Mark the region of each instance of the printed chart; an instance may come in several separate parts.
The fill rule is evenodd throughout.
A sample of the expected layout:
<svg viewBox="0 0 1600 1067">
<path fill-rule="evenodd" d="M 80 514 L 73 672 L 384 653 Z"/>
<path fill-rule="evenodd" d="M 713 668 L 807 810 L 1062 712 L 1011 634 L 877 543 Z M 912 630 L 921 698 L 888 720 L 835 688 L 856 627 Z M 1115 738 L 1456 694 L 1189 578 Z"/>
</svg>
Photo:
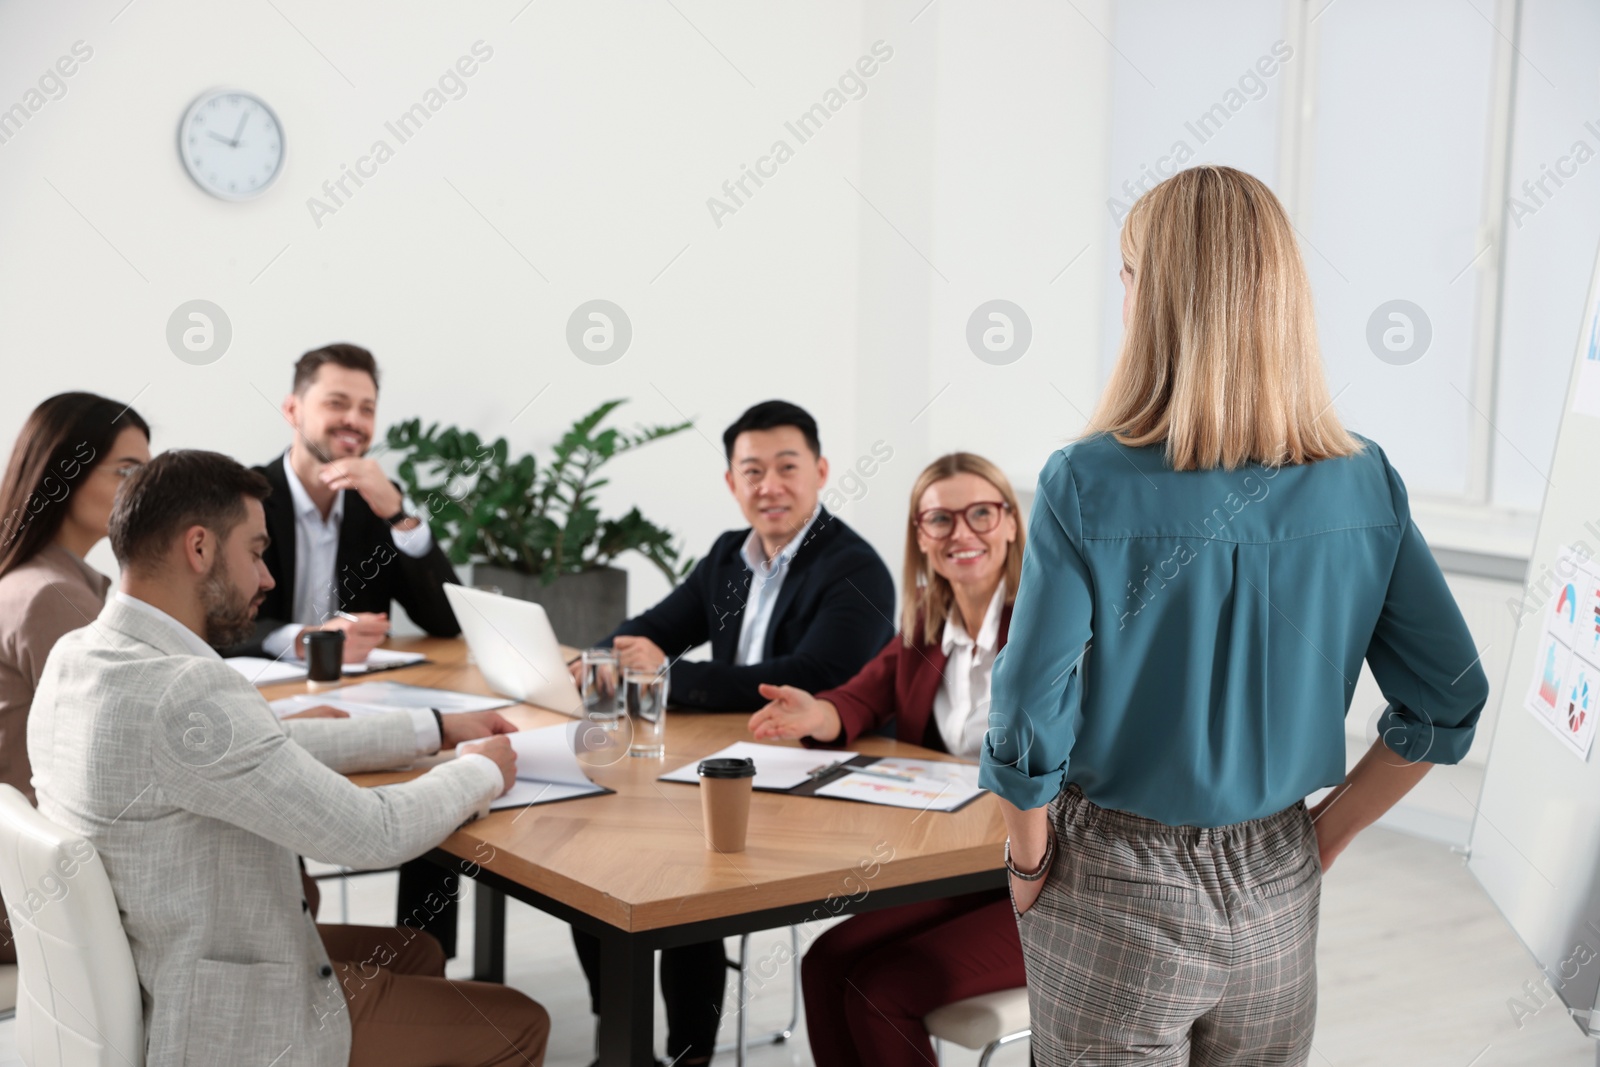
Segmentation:
<svg viewBox="0 0 1600 1067">
<path fill-rule="evenodd" d="M 1600 563 L 1580 556 L 1570 548 L 1562 548 L 1556 569 L 1557 583 L 1543 610 L 1543 632 L 1526 701 L 1526 707 L 1580 759 L 1587 760 L 1594 740 L 1597 690 L 1600 686 L 1600 588 Z"/>
</svg>

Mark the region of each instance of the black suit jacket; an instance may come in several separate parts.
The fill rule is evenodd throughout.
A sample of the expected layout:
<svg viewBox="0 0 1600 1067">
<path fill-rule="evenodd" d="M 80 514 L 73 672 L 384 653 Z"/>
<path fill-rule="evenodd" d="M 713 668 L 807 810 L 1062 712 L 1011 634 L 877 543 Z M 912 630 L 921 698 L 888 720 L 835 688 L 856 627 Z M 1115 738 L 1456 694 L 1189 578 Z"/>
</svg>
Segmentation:
<svg viewBox="0 0 1600 1067">
<path fill-rule="evenodd" d="M 647 636 L 674 662 L 669 678 L 670 703 L 715 711 L 753 711 L 765 705 L 757 684 L 793 685 L 813 693 L 846 682 L 893 636 L 894 588 L 889 572 L 874 548 L 824 507 L 789 565 L 772 612 L 759 664 L 735 665 L 747 591 L 752 575 L 740 552 L 750 528 L 723 533 L 682 584 L 655 606 L 618 627 L 613 635 Z M 709 639 L 713 655 L 709 662 L 684 661 L 676 658 Z"/>
<path fill-rule="evenodd" d="M 339 608 L 351 612 L 388 612 L 396 599 L 416 624 L 433 636 L 453 637 L 461 632 L 442 587 L 460 580 L 437 542 L 422 558 L 414 558 L 396 548 L 386 518 L 376 516 L 358 492 L 345 489 L 335 569 Z M 254 469 L 267 478 L 273 492 L 263 504 L 270 541 L 263 558 L 276 583 L 260 607 L 250 644 L 226 651 L 230 654 L 261 654 L 261 642 L 275 629 L 292 621 L 296 570 L 296 533 L 293 501 L 282 456 Z"/>
</svg>

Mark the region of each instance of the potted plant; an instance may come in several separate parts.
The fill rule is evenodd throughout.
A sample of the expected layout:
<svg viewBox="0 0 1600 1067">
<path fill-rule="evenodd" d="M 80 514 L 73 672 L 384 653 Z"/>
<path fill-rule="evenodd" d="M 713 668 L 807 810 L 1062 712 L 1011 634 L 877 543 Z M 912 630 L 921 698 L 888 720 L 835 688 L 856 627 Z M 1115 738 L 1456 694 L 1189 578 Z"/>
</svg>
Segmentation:
<svg viewBox="0 0 1600 1067">
<path fill-rule="evenodd" d="M 639 551 L 676 586 L 695 562 L 681 559 L 671 534 L 645 519 L 635 507 L 618 518 L 601 519 L 594 493 L 609 481 L 597 474 L 614 457 L 690 427 L 692 422 L 625 431 L 600 425 L 623 401 L 611 399 L 576 421 L 553 447 L 551 457 L 541 465 L 531 453 L 512 460 L 504 436 L 485 444 L 475 432 L 431 424 L 424 430 L 418 418 L 389 427 L 386 445 L 401 455 L 397 474 L 408 496 L 425 512 L 433 533 L 454 564 L 473 564 L 473 581 L 543 605 L 560 641 L 583 648 L 609 634 L 626 616 L 626 572 L 612 564 L 624 551 Z"/>
</svg>

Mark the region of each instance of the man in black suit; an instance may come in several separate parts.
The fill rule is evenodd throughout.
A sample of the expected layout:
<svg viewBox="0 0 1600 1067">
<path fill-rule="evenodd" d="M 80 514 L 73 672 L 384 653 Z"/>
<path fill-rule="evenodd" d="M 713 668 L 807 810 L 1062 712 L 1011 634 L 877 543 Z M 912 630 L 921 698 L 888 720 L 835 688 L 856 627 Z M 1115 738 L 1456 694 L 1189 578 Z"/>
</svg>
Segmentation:
<svg viewBox="0 0 1600 1067">
<path fill-rule="evenodd" d="M 748 714 L 765 705 L 759 684 L 792 685 L 813 693 L 845 682 L 867 663 L 893 635 L 894 587 L 888 570 L 872 546 L 819 503 L 828 472 L 813 417 L 794 404 L 773 399 L 753 406 L 725 431 L 726 483 L 751 526 L 723 534 L 680 586 L 648 611 L 623 623 L 605 643 L 613 646 L 622 665 L 650 670 L 669 662 L 669 698 L 672 705 Z M 709 1063 L 723 1004 L 727 965 L 721 940 L 662 951 L 661 981 L 668 1017 L 667 1055 L 675 1065 Z M 599 943 L 576 929 L 573 936 L 597 1007 L 599 999 Z M 709 640 L 711 659 L 691 662 L 683 655 Z"/>
<path fill-rule="evenodd" d="M 253 648 L 273 657 L 300 654 L 299 638 L 312 629 L 346 631 L 345 662 L 360 663 L 387 635 L 391 602 L 398 600 L 416 624 L 434 636 L 456 636 L 460 630 L 442 587 L 458 578 L 423 520 L 408 512 L 401 490 L 366 453 L 375 432 L 378 368 L 369 351 L 342 342 L 308 352 L 296 363 L 292 393 L 283 401 L 283 414 L 296 431 L 290 447 L 282 457 L 256 468 L 273 488 L 266 505 L 270 542 L 263 559 L 277 583 L 259 609 Z"/>
<path fill-rule="evenodd" d="M 259 609 L 252 642 L 229 652 L 292 658 L 301 653 L 300 638 L 312 629 L 345 631 L 344 662 L 361 664 L 388 633 L 390 604 L 398 599 L 413 622 L 434 636 L 453 637 L 461 631 L 442 587 L 458 578 L 424 521 L 409 512 L 401 490 L 366 453 L 375 433 L 379 371 L 371 353 L 356 345 L 337 343 L 305 353 L 296 363 L 291 394 L 284 399 L 281 412 L 295 430 L 289 449 L 279 458 L 256 468 L 273 488 L 264 504 L 270 541 L 262 558 L 276 582 Z M 457 911 L 444 869 L 419 858 L 401 866 L 397 922 L 433 933 L 450 957 L 454 955 Z"/>
</svg>

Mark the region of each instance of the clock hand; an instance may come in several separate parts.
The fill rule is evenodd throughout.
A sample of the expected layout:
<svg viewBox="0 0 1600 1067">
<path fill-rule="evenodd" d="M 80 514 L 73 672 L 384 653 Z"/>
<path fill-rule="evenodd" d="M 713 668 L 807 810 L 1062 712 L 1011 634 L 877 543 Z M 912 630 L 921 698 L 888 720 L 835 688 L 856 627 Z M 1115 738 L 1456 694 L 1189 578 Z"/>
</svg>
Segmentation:
<svg viewBox="0 0 1600 1067">
<path fill-rule="evenodd" d="M 239 139 L 245 127 L 249 117 L 249 112 L 247 110 L 242 114 L 240 122 L 230 143 L 230 147 L 238 147 L 239 143 Z"/>
<path fill-rule="evenodd" d="M 231 147 L 235 147 L 235 143 L 221 136 L 214 131 L 208 130 L 206 134 L 222 143 L 227 144 Z"/>
</svg>

